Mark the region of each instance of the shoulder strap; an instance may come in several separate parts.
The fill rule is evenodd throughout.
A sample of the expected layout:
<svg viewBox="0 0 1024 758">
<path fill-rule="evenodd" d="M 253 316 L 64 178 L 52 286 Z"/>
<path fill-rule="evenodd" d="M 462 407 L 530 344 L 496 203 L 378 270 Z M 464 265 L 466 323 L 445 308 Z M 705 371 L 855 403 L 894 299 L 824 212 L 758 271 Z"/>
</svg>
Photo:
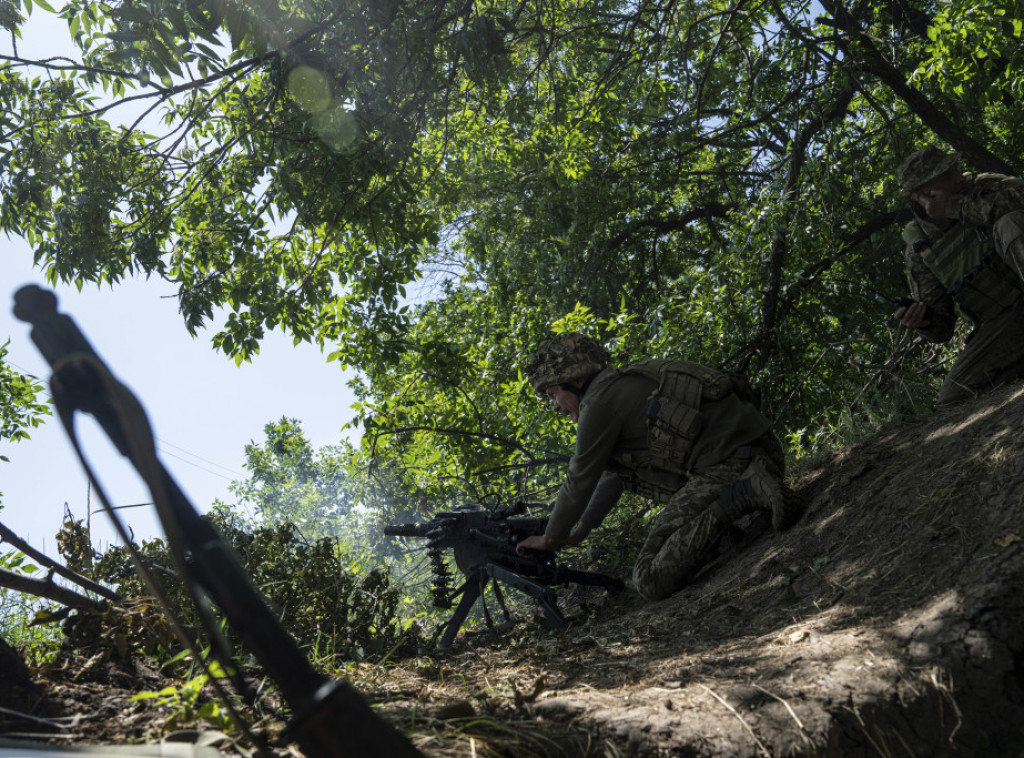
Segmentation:
<svg viewBox="0 0 1024 758">
<path fill-rule="evenodd" d="M 685 360 L 651 359 L 632 364 L 623 369 L 623 373 L 637 373 L 648 377 L 658 382 L 659 393 L 675 398 L 693 407 L 699 407 L 700 401 L 712 401 L 721 399 L 730 394 L 736 394 L 742 399 L 759 406 L 758 398 L 759 394 L 744 377 Z"/>
</svg>

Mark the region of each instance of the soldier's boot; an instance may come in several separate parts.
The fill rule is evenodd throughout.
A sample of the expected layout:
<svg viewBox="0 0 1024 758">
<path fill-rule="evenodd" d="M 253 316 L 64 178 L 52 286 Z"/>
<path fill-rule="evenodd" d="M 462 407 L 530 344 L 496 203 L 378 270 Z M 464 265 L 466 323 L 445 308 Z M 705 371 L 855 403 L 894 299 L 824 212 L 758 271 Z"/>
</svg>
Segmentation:
<svg viewBox="0 0 1024 758">
<path fill-rule="evenodd" d="M 779 477 L 770 473 L 762 458 L 755 458 L 735 483 L 718 497 L 712 507 L 714 513 L 722 522 L 731 523 L 746 515 L 761 511 L 765 511 L 771 514 L 773 528 L 777 531 L 787 530 L 797 522 L 803 513 L 803 504 L 793 491 L 782 483 Z"/>
</svg>

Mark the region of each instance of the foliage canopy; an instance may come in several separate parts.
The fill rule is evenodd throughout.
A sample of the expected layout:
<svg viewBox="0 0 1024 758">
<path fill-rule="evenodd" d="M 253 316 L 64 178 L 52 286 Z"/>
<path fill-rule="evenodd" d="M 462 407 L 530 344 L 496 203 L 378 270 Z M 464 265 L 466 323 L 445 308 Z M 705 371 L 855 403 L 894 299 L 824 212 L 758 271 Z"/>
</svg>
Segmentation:
<svg viewBox="0 0 1024 758">
<path fill-rule="evenodd" d="M 0 345 L 0 441 L 5 440 L 15 442 L 28 438 L 29 434 L 28 430 L 42 423 L 43 418 L 51 413 L 48 406 L 38 401 L 38 395 L 44 388 L 33 378 L 22 374 L 3 361 L 7 353 L 8 342 Z M 8 462 L 7 456 L 0 454 L 0 461 Z"/>
<path fill-rule="evenodd" d="M 1017 172 L 1024 154 L 1021 1 L 808 3 L 798 0 L 385 0 L 156 0 L 107 3 L 73 0 L 60 9 L 81 53 L 75 61 L 4 56 L 0 68 L 0 230 L 28 237 L 52 279 L 107 283 L 138 272 L 174 281 L 189 330 L 219 319 L 214 344 L 240 361 L 254 354 L 266 329 L 279 328 L 327 347 L 333 359 L 358 369 L 366 460 L 411 492 L 438 499 L 466 493 L 479 497 L 542 486 L 531 474 L 564 457 L 570 431 L 544 415 L 517 373 L 521 357 L 552 328 L 582 328 L 607 340 L 619 360 L 673 354 L 745 372 L 766 386 L 766 405 L 781 432 L 830 423 L 879 392 L 921 403 L 944 350 L 916 351 L 888 320 L 888 298 L 903 292 L 898 221 L 909 213 L 891 177 L 896 164 L 924 141 L 943 140 L 976 169 Z M 0 0 L 0 21 L 16 38 L 31 0 Z"/>
</svg>

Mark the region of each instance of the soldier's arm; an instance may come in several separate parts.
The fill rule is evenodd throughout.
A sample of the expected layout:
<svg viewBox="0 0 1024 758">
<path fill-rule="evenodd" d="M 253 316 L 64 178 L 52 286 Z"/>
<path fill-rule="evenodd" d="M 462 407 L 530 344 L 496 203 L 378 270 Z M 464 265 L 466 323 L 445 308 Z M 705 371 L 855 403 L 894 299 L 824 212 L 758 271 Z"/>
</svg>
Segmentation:
<svg viewBox="0 0 1024 758">
<path fill-rule="evenodd" d="M 946 342 L 952 337 L 957 318 L 954 300 L 923 260 L 922 251 L 927 249 L 928 245 L 927 235 L 917 221 L 910 221 L 901 235 L 906 244 L 905 261 L 908 283 L 914 300 L 924 303 L 929 309 L 929 322 L 922 326 L 904 324 L 916 329 L 924 339 L 934 342 Z"/>
<path fill-rule="evenodd" d="M 906 254 L 907 276 L 912 295 L 915 300 L 925 303 L 930 308 L 930 319 L 927 324 L 916 329 L 923 338 L 932 342 L 945 342 L 952 338 L 957 318 L 954 300 L 926 265 L 912 244 L 907 247 Z"/>
<path fill-rule="evenodd" d="M 616 504 L 623 491 L 623 484 L 620 475 L 605 470 L 586 508 L 579 521 L 579 525 L 587 534 L 602 523 L 604 519 Z"/>
<path fill-rule="evenodd" d="M 576 450 L 570 462 L 566 478 L 559 492 L 545 531 L 545 536 L 560 545 L 565 543 L 573 527 L 584 513 L 612 455 L 621 432 L 623 422 L 618 413 L 606 406 L 583 409 L 578 423 Z"/>
</svg>

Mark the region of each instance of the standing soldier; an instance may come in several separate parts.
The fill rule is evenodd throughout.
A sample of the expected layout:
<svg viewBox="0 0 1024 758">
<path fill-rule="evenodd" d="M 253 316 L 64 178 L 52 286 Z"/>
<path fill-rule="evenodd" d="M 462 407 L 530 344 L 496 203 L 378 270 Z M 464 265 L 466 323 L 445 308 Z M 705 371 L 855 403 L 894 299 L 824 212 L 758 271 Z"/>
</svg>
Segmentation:
<svg viewBox="0 0 1024 758">
<path fill-rule="evenodd" d="M 904 326 L 915 329 L 928 341 L 945 342 L 952 338 L 958 309 L 975 327 L 939 391 L 938 402 L 942 404 L 968 399 L 1011 380 L 1024 377 L 1024 229 L 1024 181 L 999 174 L 962 173 L 957 166 L 957 157 L 930 145 L 913 154 L 897 168 L 896 177 L 906 194 L 915 201 L 915 217 L 904 230 L 907 272 L 914 303 L 895 312 L 895 316 Z"/>
<path fill-rule="evenodd" d="M 554 551 L 581 542 L 607 515 L 625 488 L 665 504 L 643 546 L 633 572 L 634 585 L 643 596 L 655 600 L 670 596 L 691 581 L 714 554 L 720 540 L 734 520 L 759 510 L 770 512 L 775 529 L 787 529 L 801 516 L 795 500 L 781 482 L 784 465 L 782 450 L 767 421 L 751 401 L 749 385 L 741 378 L 686 361 L 648 360 L 620 369 L 607 366 L 609 355 L 598 341 L 580 334 L 566 334 L 544 341 L 525 369 L 535 390 L 551 399 L 553 409 L 577 421 L 576 448 L 543 535 L 523 539 L 519 548 Z"/>
</svg>

